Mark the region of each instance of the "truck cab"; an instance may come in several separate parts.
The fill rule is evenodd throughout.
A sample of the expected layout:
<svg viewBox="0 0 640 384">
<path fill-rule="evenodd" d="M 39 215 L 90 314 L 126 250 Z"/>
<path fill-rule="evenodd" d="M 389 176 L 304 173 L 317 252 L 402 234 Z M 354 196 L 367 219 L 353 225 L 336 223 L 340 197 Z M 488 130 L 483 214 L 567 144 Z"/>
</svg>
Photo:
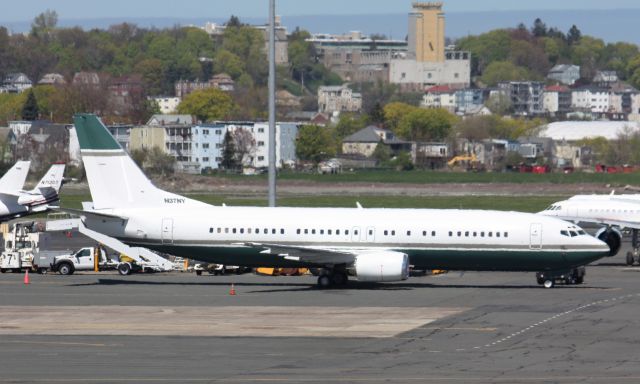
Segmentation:
<svg viewBox="0 0 640 384">
<path fill-rule="evenodd" d="M 68 275 L 72 274 L 76 271 L 91 271 L 96 268 L 95 259 L 97 256 L 98 260 L 97 266 L 99 270 L 114 269 L 118 266 L 119 263 L 111 260 L 107 257 L 106 250 L 100 246 L 98 247 L 88 247 L 82 248 L 75 253 L 58 256 L 55 258 L 52 269 L 64 275 Z"/>
</svg>

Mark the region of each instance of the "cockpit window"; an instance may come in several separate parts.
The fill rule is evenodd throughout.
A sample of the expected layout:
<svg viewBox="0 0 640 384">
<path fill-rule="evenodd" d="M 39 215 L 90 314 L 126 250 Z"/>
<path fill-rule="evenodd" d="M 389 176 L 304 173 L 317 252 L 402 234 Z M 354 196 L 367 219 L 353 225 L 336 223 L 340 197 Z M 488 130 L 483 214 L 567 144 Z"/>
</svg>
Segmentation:
<svg viewBox="0 0 640 384">
<path fill-rule="evenodd" d="M 586 232 L 583 230 L 579 230 L 578 233 L 580 235 L 586 235 Z"/>
<path fill-rule="evenodd" d="M 569 231 L 569 232 L 571 236 L 571 237 L 575 237 L 578 236 L 577 232 L 573 231 Z"/>
<path fill-rule="evenodd" d="M 561 235 L 566 236 L 568 237 L 569 235 L 568 231 L 564 230 L 562 230 L 560 231 Z"/>
</svg>

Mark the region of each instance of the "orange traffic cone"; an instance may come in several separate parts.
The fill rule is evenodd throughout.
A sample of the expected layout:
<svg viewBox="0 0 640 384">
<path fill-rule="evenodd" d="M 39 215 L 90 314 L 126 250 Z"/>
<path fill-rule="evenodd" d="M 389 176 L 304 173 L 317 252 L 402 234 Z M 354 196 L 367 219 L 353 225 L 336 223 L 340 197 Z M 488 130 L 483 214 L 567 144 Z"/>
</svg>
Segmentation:
<svg viewBox="0 0 640 384">
<path fill-rule="evenodd" d="M 26 285 L 30 284 L 29 274 L 29 270 L 28 269 L 25 271 L 24 280 L 24 284 Z"/>
<path fill-rule="evenodd" d="M 236 295 L 236 291 L 235 290 L 234 284 L 232 282 L 231 287 L 229 293 L 229 295 Z"/>
</svg>

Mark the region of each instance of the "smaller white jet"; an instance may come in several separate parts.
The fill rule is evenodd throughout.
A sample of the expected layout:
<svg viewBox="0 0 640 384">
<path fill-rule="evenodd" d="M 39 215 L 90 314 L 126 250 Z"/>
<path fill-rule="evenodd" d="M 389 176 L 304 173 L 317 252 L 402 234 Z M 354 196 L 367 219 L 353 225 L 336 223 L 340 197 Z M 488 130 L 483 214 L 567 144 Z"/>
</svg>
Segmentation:
<svg viewBox="0 0 640 384">
<path fill-rule="evenodd" d="M 640 195 L 636 194 L 622 195 L 617 195 L 613 193 L 609 195 L 577 195 L 563 201 L 556 202 L 539 213 L 546 216 L 552 216 L 576 223 L 590 223 L 603 225 L 594 236 L 610 245 L 610 256 L 617 255 L 622 243 L 622 230 L 629 229 L 632 235 L 632 251 L 627 252 L 626 261 L 628 265 L 632 265 L 637 260 L 640 264 L 640 243 L 638 233 L 640 226 Z"/>
<path fill-rule="evenodd" d="M 27 191 L 23 190 L 24 185 L 30 165 L 30 161 L 19 161 L 6 173 L 0 179 L 0 221 L 3 221 L 36 213 L 47 211 L 50 205 L 59 202 L 59 191 L 62 185 L 65 166 L 64 164 L 53 164 L 34 189 Z"/>
</svg>

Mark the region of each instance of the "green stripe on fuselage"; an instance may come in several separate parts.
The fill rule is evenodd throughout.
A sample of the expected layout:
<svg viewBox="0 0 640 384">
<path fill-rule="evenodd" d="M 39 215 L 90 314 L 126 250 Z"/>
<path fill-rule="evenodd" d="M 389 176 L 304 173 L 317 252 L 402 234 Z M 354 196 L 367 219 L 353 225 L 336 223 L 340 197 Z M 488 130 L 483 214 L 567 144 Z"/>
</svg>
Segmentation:
<svg viewBox="0 0 640 384">
<path fill-rule="evenodd" d="M 534 272 L 568 270 L 602 258 L 602 253 L 587 250 L 575 252 L 528 250 L 492 250 L 488 251 L 455 249 L 403 249 L 399 248 L 394 250 L 409 255 L 411 264 L 420 269 L 435 269 L 481 271 L 509 271 Z M 280 256 L 262 253 L 256 248 L 240 246 L 218 246 L 163 244 L 131 244 L 145 247 L 157 251 L 193 259 L 204 262 L 231 265 L 238 265 L 250 267 L 307 267 L 312 265 L 285 259 Z"/>
<path fill-rule="evenodd" d="M 118 150 L 122 148 L 102 123 L 95 114 L 78 114 L 74 116 L 74 125 L 75 125 L 79 143 L 82 150 Z"/>
</svg>

